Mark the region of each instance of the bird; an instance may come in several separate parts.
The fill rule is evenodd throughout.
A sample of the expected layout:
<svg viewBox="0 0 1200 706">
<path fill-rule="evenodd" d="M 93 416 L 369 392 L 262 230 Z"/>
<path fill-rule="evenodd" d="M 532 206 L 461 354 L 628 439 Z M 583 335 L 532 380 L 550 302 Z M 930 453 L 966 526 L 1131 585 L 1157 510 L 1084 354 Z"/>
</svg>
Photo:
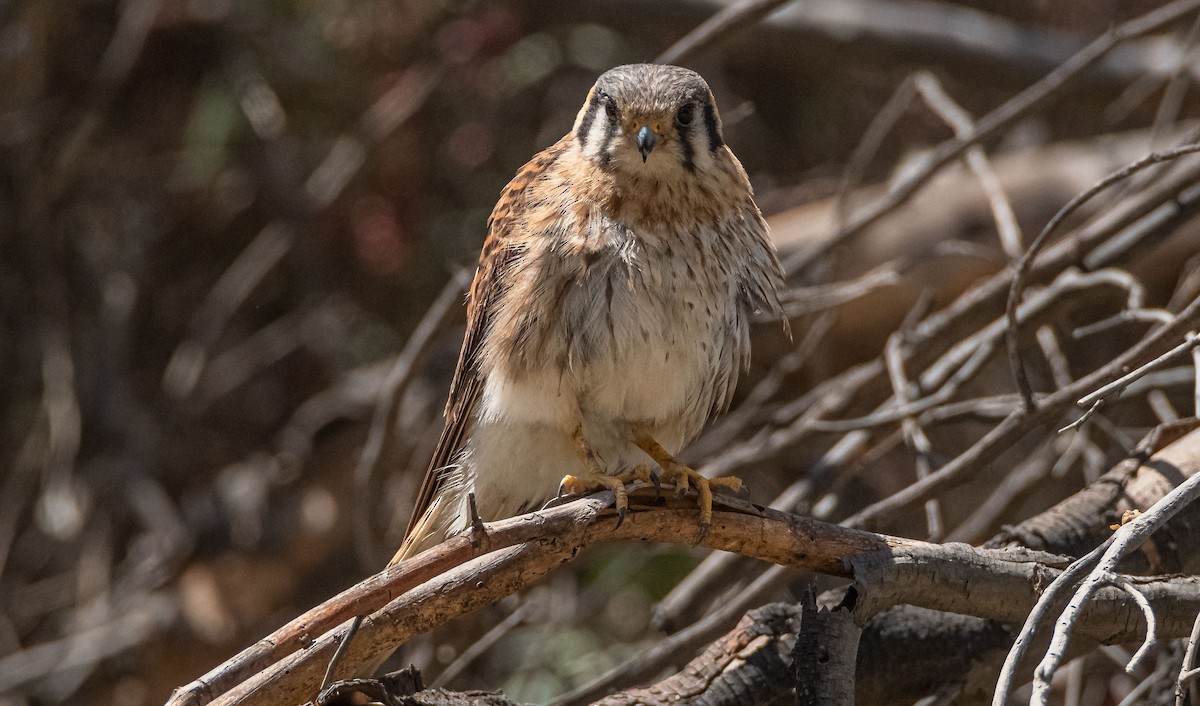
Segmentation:
<svg viewBox="0 0 1200 706">
<path fill-rule="evenodd" d="M 780 300 L 784 276 L 745 170 L 726 144 L 713 93 L 700 74 L 675 65 L 636 64 L 614 67 L 597 78 L 567 135 L 526 163 L 504 189 L 488 220 L 488 230 L 467 299 L 467 328 L 448 395 L 443 428 L 421 486 L 405 538 L 389 567 L 485 520 L 496 520 L 535 510 L 561 493 L 611 489 L 620 523 L 629 507 L 625 484 L 638 480 L 661 481 L 697 490 L 701 539 L 712 521 L 712 490 L 738 491 L 742 481 L 732 477 L 708 479 L 675 457 L 711 418 L 729 407 L 739 375 L 750 363 L 750 321 L 761 314 L 776 317 L 787 327 Z"/>
</svg>

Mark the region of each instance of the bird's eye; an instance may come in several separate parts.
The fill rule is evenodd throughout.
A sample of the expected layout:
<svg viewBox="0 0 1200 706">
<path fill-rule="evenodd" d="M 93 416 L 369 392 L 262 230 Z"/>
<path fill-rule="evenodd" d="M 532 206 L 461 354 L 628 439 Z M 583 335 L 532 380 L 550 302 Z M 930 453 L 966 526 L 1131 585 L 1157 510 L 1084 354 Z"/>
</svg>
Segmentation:
<svg viewBox="0 0 1200 706">
<path fill-rule="evenodd" d="M 687 126 L 692 122 L 694 115 L 694 107 L 690 104 L 686 104 L 679 109 L 676 117 L 677 123 L 682 126 Z"/>
<path fill-rule="evenodd" d="M 616 120 L 618 116 L 618 112 L 616 104 L 612 98 L 607 98 L 605 105 L 605 109 L 608 117 L 613 120 Z"/>
</svg>

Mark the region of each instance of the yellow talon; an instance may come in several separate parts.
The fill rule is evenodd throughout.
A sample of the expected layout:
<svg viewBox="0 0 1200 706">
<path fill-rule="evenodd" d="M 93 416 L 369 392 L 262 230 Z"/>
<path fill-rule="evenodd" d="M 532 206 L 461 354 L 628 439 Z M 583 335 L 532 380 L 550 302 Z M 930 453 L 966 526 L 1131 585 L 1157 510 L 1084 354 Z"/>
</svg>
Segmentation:
<svg viewBox="0 0 1200 706">
<path fill-rule="evenodd" d="M 578 495 L 586 492 L 581 479 L 573 475 L 568 474 L 564 476 L 560 482 L 557 493 L 557 497 L 561 498 L 567 495 Z"/>
<path fill-rule="evenodd" d="M 611 490 L 615 497 L 614 506 L 618 514 L 618 518 L 614 530 L 621 526 L 628 511 L 628 494 L 623 481 L 618 477 L 601 472 L 590 472 L 584 476 L 566 475 L 560 482 L 558 496 L 583 494 L 595 490 Z"/>
<path fill-rule="evenodd" d="M 678 489 L 677 493 L 682 496 L 690 486 L 696 489 L 698 496 L 697 502 L 700 512 L 700 532 L 697 543 L 702 542 L 712 522 L 713 512 L 713 490 L 717 489 L 738 492 L 742 489 L 743 484 L 740 478 L 729 476 L 712 479 L 708 479 L 695 470 L 679 462 L 652 437 L 645 432 L 636 432 L 633 437 L 634 443 L 652 458 L 663 470 L 663 481 L 675 483 Z"/>
</svg>

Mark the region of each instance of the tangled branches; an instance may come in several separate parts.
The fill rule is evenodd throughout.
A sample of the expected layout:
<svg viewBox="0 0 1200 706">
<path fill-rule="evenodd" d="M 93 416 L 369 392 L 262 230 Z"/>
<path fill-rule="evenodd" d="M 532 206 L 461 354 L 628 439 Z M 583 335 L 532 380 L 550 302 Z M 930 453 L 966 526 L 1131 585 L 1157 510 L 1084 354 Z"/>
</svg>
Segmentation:
<svg viewBox="0 0 1200 706">
<path fill-rule="evenodd" d="M 853 0 L 804 2 L 702 0 L 490 3 L 464 8 L 416 3 L 313 4 L 300 10 L 135 0 L 119 3 L 16 3 L 2 12 L 4 122 L 0 296 L 4 475 L 0 482 L 0 692 L 38 703 L 159 703 L 180 683 L 173 704 L 310 699 L 344 620 L 370 613 L 344 668 L 404 641 L 405 656 L 453 689 L 504 688 L 514 698 L 566 704 L 656 702 L 703 694 L 707 704 L 760 698 L 843 699 L 850 683 L 860 703 L 902 703 L 930 697 L 981 703 L 1105 694 L 1110 700 L 1197 703 L 1196 536 L 1196 330 L 1200 325 L 1200 163 L 1194 81 L 1200 1 L 1177 0 L 1135 17 L 1064 8 L 1037 14 L 1013 1 L 986 13 L 951 4 Z M 686 452 L 694 466 L 745 477 L 770 510 L 729 501 L 697 557 L 686 510 L 645 507 L 614 533 L 601 496 L 496 524 L 347 590 L 391 555 L 432 441 L 456 343 L 462 278 L 450 274 L 477 252 L 485 211 L 520 160 L 560 133 L 598 70 L 665 51 L 703 70 L 727 110 L 727 136 L 747 165 L 788 267 L 794 344 L 767 327 L 755 333 L 755 365 L 734 406 Z"/>
</svg>

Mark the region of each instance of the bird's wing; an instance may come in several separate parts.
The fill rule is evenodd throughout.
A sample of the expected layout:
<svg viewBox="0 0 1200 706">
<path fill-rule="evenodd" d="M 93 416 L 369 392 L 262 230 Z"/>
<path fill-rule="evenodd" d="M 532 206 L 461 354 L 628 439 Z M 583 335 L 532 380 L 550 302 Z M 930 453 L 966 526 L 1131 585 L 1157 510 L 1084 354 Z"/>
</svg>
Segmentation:
<svg viewBox="0 0 1200 706">
<path fill-rule="evenodd" d="M 483 391 L 484 379 L 481 367 L 484 339 L 493 322 L 499 302 L 511 281 L 514 268 L 519 266 L 525 247 L 521 234 L 527 227 L 528 189 L 558 158 L 568 147 L 571 139 L 569 135 L 527 163 L 507 185 L 489 219 L 488 232 L 468 297 L 467 328 L 445 410 L 445 424 L 423 480 L 406 534 L 406 545 L 453 473 L 453 460 L 461 450 L 474 420 L 474 411 Z"/>
</svg>

